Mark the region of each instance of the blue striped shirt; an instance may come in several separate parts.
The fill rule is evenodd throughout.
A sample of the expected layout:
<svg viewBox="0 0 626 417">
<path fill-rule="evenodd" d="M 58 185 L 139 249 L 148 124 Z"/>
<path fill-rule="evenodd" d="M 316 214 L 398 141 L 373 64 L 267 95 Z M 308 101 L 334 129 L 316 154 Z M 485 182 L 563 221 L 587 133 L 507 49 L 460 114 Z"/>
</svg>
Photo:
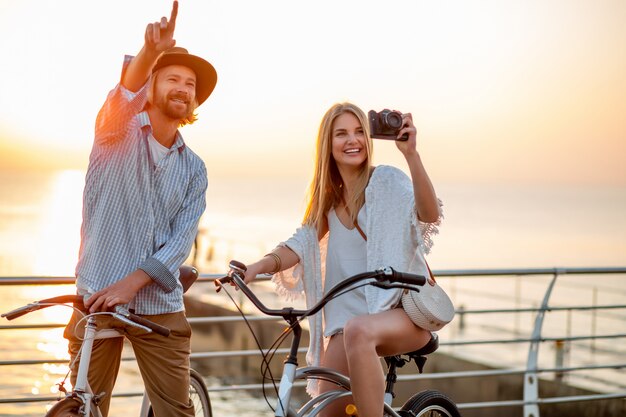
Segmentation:
<svg viewBox="0 0 626 417">
<path fill-rule="evenodd" d="M 152 161 L 148 139 L 153 132 L 148 115 L 144 110 L 150 79 L 137 93 L 131 92 L 119 84 L 110 92 L 96 120 L 95 137 L 90 157 L 83 197 L 83 218 L 79 256 L 76 272 L 78 292 L 94 292 L 111 285 L 138 269 L 144 270 L 153 280 L 152 284 L 141 289 L 129 306 L 139 314 L 164 314 L 183 310 L 182 287 L 179 280 L 178 268 L 188 257 L 197 232 L 198 223 L 206 205 L 207 176 L 204 162 L 186 146 L 181 135 L 177 132 L 175 142 L 165 157 L 156 164 Z M 124 63 L 124 72 L 133 57 L 126 56 Z"/>
</svg>

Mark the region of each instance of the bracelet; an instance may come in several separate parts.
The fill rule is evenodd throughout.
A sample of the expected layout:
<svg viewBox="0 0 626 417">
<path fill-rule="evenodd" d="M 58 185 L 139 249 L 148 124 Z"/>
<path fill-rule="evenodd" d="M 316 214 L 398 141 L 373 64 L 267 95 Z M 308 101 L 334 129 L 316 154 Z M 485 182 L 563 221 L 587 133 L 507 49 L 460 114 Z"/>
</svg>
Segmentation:
<svg viewBox="0 0 626 417">
<path fill-rule="evenodd" d="M 276 253 L 272 252 L 270 252 L 263 257 L 267 257 L 270 256 L 274 259 L 275 265 L 274 271 L 269 273 L 273 275 L 281 271 L 282 263 L 281 259 Z"/>
</svg>

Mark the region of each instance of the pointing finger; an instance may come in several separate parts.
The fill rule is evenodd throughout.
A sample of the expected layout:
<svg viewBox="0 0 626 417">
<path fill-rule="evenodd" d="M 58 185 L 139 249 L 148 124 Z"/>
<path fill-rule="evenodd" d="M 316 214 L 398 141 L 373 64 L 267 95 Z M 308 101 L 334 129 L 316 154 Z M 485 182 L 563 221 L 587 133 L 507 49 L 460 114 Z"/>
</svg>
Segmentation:
<svg viewBox="0 0 626 417">
<path fill-rule="evenodd" d="M 169 25 L 171 30 L 173 31 L 175 27 L 177 15 L 178 13 L 178 1 L 174 1 L 173 4 L 171 15 L 169 21 Z"/>
</svg>

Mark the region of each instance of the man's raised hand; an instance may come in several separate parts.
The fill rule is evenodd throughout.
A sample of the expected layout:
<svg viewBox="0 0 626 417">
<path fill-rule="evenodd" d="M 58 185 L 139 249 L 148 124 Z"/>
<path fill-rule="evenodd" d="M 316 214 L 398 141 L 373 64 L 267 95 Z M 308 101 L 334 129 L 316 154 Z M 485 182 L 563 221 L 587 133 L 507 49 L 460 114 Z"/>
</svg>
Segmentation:
<svg viewBox="0 0 626 417">
<path fill-rule="evenodd" d="M 174 1 L 169 21 L 166 17 L 162 17 L 159 22 L 151 23 L 147 25 L 145 35 L 145 45 L 147 47 L 155 52 L 160 53 L 176 45 L 176 42 L 174 38 L 174 33 L 178 9 L 178 1 Z"/>
</svg>

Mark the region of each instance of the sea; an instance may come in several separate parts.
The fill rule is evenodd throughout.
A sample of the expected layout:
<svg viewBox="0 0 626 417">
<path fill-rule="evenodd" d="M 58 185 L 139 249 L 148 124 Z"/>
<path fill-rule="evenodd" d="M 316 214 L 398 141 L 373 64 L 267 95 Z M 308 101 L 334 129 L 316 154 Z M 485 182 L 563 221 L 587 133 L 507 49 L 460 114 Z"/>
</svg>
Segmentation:
<svg viewBox="0 0 626 417">
<path fill-rule="evenodd" d="M 438 183 L 433 181 L 443 205 L 444 218 L 428 261 L 433 270 L 503 268 L 604 267 L 626 267 L 626 185 L 573 185 L 498 183 Z M 85 171 L 65 170 L 44 172 L 4 170 L 0 167 L 0 277 L 44 276 L 72 276 L 80 241 L 81 207 Z M 268 252 L 278 243 L 290 237 L 300 223 L 304 208 L 307 180 L 295 178 L 210 178 L 206 211 L 200 223 L 197 244 L 189 260 L 196 263 L 202 273 L 221 273 L 226 271 L 230 259 L 250 262 Z M 441 281 L 456 303 L 468 309 L 501 306 L 539 306 L 550 277 L 450 279 Z M 563 276 L 552 301 L 559 304 L 624 304 L 626 297 L 625 276 Z M 67 373 L 67 365 L 0 366 L 0 398 L 27 397 L 31 395 L 55 395 L 55 383 Z M 30 358 L 67 358 L 65 342 L 59 329 L 1 331 L 0 344 L 3 360 Z M 626 312 L 617 309 L 596 316 L 566 317 L 546 324 L 546 328 L 569 334 L 591 329 L 597 333 L 626 332 Z M 468 317 L 464 329 L 454 326 L 446 330 L 451 336 L 473 339 L 499 332 L 518 334 L 532 327 L 531 315 L 521 315 L 505 325 L 496 318 Z M 0 310 L 4 312 L 33 300 L 72 291 L 72 287 L 31 286 L 25 287 L 0 286 Z M 262 399 L 220 392 L 212 401 L 216 416 L 235 413 L 241 416 L 266 416 L 267 407 Z M 449 348 L 452 353 L 470 358 L 481 356 L 495 366 L 523 366 L 527 348 L 497 350 L 479 345 L 471 348 Z M 571 349 L 569 357 L 580 356 L 588 364 L 602 355 L 605 360 L 623 357 L 626 352 L 622 338 Z M 45 310 L 20 319 L 18 324 L 49 322 L 62 323 L 69 317 L 70 310 L 59 307 Z M 40 416 L 45 404 L 0 404 L 0 416 Z M 135 390 L 139 381 L 138 370 L 131 364 L 124 364 L 116 391 Z M 615 382 L 608 389 L 626 389 L 626 381 L 609 374 L 597 374 L 586 378 L 584 383 L 606 388 L 607 379 Z M 129 408 L 138 408 L 137 399 L 121 399 L 112 405 L 111 415 L 128 415 Z M 548 365 L 554 365 L 554 352 L 548 351 L 543 355 Z M 207 378 L 209 386 L 221 383 Z"/>
</svg>

